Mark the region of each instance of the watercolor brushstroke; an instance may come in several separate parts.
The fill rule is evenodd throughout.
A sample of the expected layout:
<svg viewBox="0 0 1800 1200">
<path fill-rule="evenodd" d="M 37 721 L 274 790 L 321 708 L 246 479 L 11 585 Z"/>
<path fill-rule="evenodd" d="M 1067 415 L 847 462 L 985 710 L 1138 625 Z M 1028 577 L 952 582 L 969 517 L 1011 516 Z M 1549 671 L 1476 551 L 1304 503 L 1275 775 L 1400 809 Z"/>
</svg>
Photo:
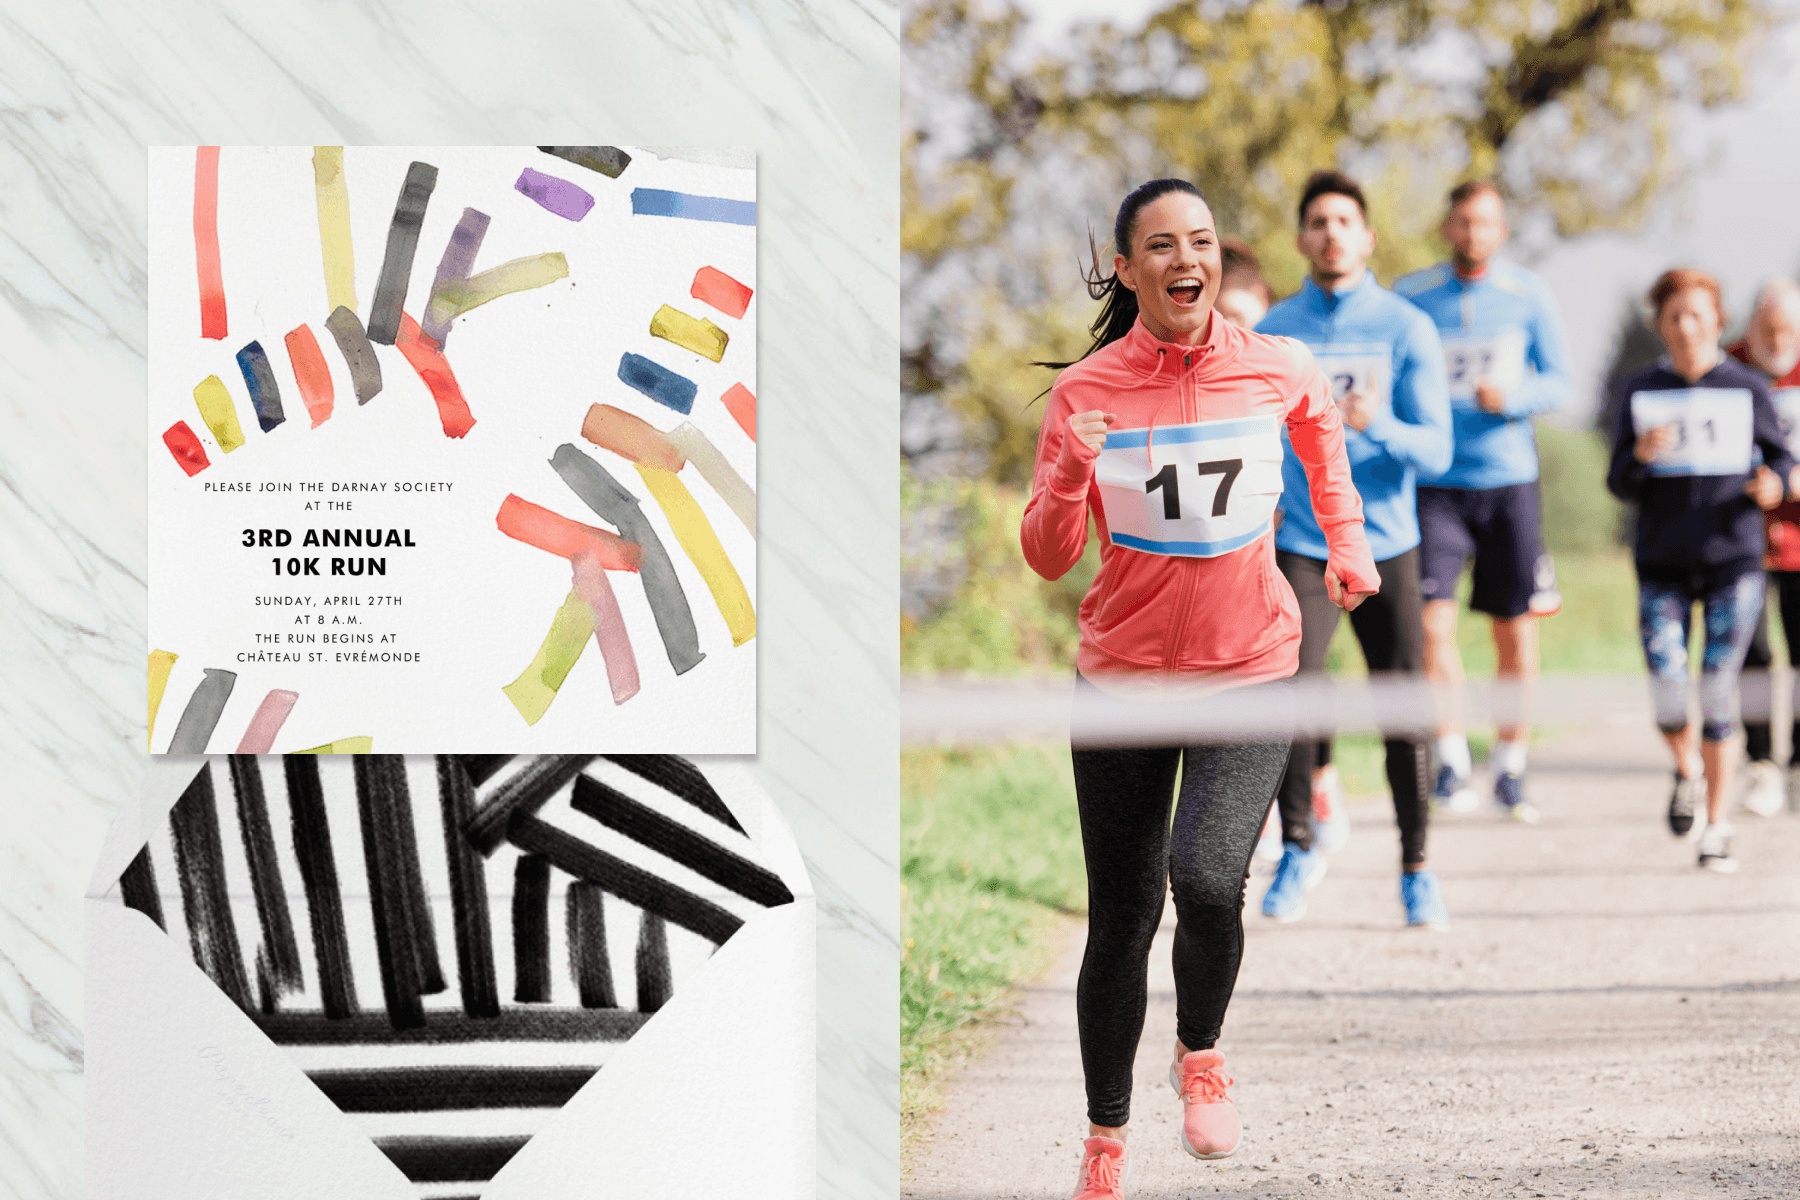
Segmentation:
<svg viewBox="0 0 1800 1200">
<path fill-rule="evenodd" d="M 555 615 L 550 628 L 532 662 L 520 676 L 502 689 L 528 725 L 535 725 L 546 712 L 595 629 L 595 616 L 588 603 L 572 590 Z"/>
<path fill-rule="evenodd" d="M 756 534 L 756 495 L 751 487 L 697 427 L 683 421 L 667 435 L 668 439 L 733 511 L 754 538 Z"/>
<path fill-rule="evenodd" d="M 640 464 L 636 468 L 646 487 L 662 509 L 679 543 L 706 583 L 732 636 L 734 646 L 739 646 L 755 637 L 755 613 L 746 589 L 706 517 L 678 477 L 672 472 Z"/>
<path fill-rule="evenodd" d="M 286 421 L 274 372 L 259 341 L 253 340 L 237 352 L 236 359 L 247 386 L 260 428 L 267 433 Z"/>
<path fill-rule="evenodd" d="M 445 279 L 435 286 L 425 316 L 427 334 L 434 324 L 446 330 L 453 319 L 502 295 L 543 287 L 569 275 L 566 257 L 559 252 L 548 252 L 512 260 L 470 277 Z"/>
<path fill-rule="evenodd" d="M 690 289 L 691 296 L 734 318 L 743 318 L 754 291 L 734 278 L 710 266 L 702 266 L 696 273 Z"/>
<path fill-rule="evenodd" d="M 684 415 L 691 413 L 698 386 L 691 380 L 637 354 L 625 352 L 621 358 L 617 374 L 621 381 L 653 400 Z"/>
<path fill-rule="evenodd" d="M 721 396 L 721 403 L 753 443 L 756 439 L 756 397 L 740 383 L 736 383 Z"/>
<path fill-rule="evenodd" d="M 235 685 L 237 674 L 222 669 L 205 668 L 202 680 L 191 695 L 165 752 L 173 754 L 203 754 Z"/>
<path fill-rule="evenodd" d="M 652 317 L 649 331 L 653 337 L 659 337 L 716 363 L 721 361 L 729 342 L 729 337 L 724 331 L 707 319 L 697 319 L 665 304 Z"/>
<path fill-rule="evenodd" d="M 340 739 L 317 747 L 287 752 L 291 754 L 313 755 L 336 754 L 359 755 L 372 753 L 373 738 L 368 736 L 358 736 Z"/>
<path fill-rule="evenodd" d="M 448 438 L 462 438 L 476 423 L 446 358 L 432 342 L 424 338 L 422 330 L 409 314 L 402 313 L 400 333 L 394 344 L 428 388 L 437 406 L 443 431 Z"/>
<path fill-rule="evenodd" d="M 451 317 L 446 315 L 439 319 L 436 301 L 440 288 L 449 280 L 466 278 L 470 273 L 492 218 L 471 207 L 465 207 L 440 260 L 421 324 L 424 334 L 442 347 L 447 338 Z"/>
<path fill-rule="evenodd" d="M 238 421 L 234 403 L 226 387 L 217 375 L 208 377 L 195 387 L 193 395 L 202 419 L 222 451 L 227 454 L 246 443 Z"/>
<path fill-rule="evenodd" d="M 228 336 L 228 323 L 218 233 L 218 175 L 220 148 L 216 146 L 200 146 L 196 151 L 193 222 L 202 337 L 221 341 Z"/>
<path fill-rule="evenodd" d="M 752 201 L 740 201 L 658 189 L 636 188 L 631 195 L 633 213 L 637 215 L 657 216 L 749 226 L 756 225 L 756 204 Z"/>
<path fill-rule="evenodd" d="M 610 532 L 576 522 L 509 493 L 496 515 L 496 527 L 507 536 L 572 561 L 584 554 L 591 554 L 607 569 L 637 572 L 642 559 L 642 548 Z"/>
<path fill-rule="evenodd" d="M 584 418 L 581 433 L 585 440 L 630 460 L 677 472 L 685 467 L 685 458 L 669 438 L 635 415 L 610 405 L 593 404 Z"/>
<path fill-rule="evenodd" d="M 210 462 L 199 439 L 185 421 L 178 421 L 163 433 L 162 440 L 179 466 L 189 478 L 210 466 Z"/>
<path fill-rule="evenodd" d="M 416 161 L 410 164 L 392 216 L 383 263 L 379 274 L 366 331 L 370 342 L 394 345 L 401 331 L 404 304 L 424 216 L 437 179 L 438 169 L 430 164 Z"/>
<path fill-rule="evenodd" d="M 604 521 L 618 529 L 622 537 L 641 546 L 643 553 L 638 574 L 673 670 L 679 676 L 706 658 L 698 646 L 698 637 L 691 610 L 669 554 L 648 517 L 642 511 L 639 500 L 599 464 L 570 443 L 559 446 L 549 463 L 575 495 Z"/>
<path fill-rule="evenodd" d="M 379 360 L 364 330 L 360 320 L 352 309 L 340 305 L 329 315 L 324 324 L 334 339 L 350 373 L 358 404 L 365 404 L 382 390 L 382 375 Z"/>
<path fill-rule="evenodd" d="M 538 146 L 538 150 L 615 179 L 619 177 L 631 161 L 631 156 L 620 149 L 612 146 Z"/>
<path fill-rule="evenodd" d="M 604 565 L 593 556 L 583 554 L 573 560 L 574 589 L 594 613 L 596 642 L 604 660 L 615 705 L 621 704 L 639 692 L 641 685 L 636 658 L 615 593 L 606 578 Z"/>
<path fill-rule="evenodd" d="M 152 741 L 157 717 L 170 675 L 179 655 L 163 650 L 153 650 L 148 657 L 148 718 L 147 743 Z"/>
<path fill-rule="evenodd" d="M 317 212 L 320 231 L 322 262 L 329 307 L 355 311 L 357 304 L 354 285 L 354 263 L 347 184 L 344 173 L 343 146 L 315 146 L 313 158 Z"/>
<path fill-rule="evenodd" d="M 312 428 L 316 428 L 331 416 L 334 408 L 335 392 L 329 369 L 315 336 L 307 325 L 302 324 L 284 336 L 284 342 L 300 393 L 310 419 Z"/>
<path fill-rule="evenodd" d="M 266 754 L 271 752 L 276 737 L 298 699 L 298 693 L 289 690 L 271 689 L 263 699 L 246 729 L 235 752 L 239 754 Z"/>
<path fill-rule="evenodd" d="M 581 221 L 594 207 L 594 197 L 584 189 L 573 183 L 526 167 L 515 182 L 514 189 L 533 201 L 548 212 L 573 222 Z"/>
</svg>

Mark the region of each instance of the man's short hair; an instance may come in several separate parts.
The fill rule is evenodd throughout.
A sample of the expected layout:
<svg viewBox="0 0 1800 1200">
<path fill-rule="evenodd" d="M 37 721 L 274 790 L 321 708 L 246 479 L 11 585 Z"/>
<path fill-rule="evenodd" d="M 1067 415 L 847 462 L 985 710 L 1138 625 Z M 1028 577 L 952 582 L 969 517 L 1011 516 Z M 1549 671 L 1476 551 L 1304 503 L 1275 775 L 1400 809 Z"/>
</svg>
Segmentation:
<svg viewBox="0 0 1800 1200">
<path fill-rule="evenodd" d="M 1453 210 L 1458 206 L 1475 197 L 1484 194 L 1493 194 L 1497 199 L 1504 200 L 1498 186 L 1488 180 L 1472 179 L 1459 184 L 1450 191 L 1448 199 L 1448 209 Z"/>
<path fill-rule="evenodd" d="M 1367 207 L 1363 192 L 1357 183 L 1341 172 L 1331 170 L 1314 172 L 1310 177 L 1304 190 L 1298 206 L 1298 218 L 1301 228 L 1305 227 L 1309 206 L 1318 197 L 1330 194 L 1342 195 L 1354 200 L 1367 224 Z"/>
</svg>

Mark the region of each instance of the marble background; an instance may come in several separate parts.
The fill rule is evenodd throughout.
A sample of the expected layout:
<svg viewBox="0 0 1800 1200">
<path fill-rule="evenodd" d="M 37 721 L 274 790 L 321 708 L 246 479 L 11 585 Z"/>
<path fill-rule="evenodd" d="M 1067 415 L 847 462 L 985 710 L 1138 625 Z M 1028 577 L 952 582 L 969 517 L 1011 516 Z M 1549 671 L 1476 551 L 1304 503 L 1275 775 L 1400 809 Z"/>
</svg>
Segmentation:
<svg viewBox="0 0 1800 1200">
<path fill-rule="evenodd" d="M 792 823 L 820 895 L 819 1195 L 887 1198 L 897 1193 L 897 635 L 898 5 L 891 0 L 487 4 L 56 3 L 0 1 L 0 523 L 0 1168 L 0 1193 L 21 1200 L 72 1200 L 81 1195 L 81 897 L 103 830 L 144 769 L 146 144 L 748 144 L 760 154 L 760 253 L 760 749 L 754 768 Z"/>
</svg>

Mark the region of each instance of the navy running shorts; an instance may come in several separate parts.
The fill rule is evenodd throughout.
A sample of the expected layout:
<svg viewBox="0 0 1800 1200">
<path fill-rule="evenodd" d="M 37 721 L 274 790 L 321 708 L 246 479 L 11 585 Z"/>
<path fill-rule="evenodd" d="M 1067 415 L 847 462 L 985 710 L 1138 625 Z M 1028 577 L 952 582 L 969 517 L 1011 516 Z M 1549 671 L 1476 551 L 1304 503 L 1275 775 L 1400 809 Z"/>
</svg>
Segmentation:
<svg viewBox="0 0 1800 1200">
<path fill-rule="evenodd" d="M 1464 489 L 1421 486 L 1417 489 L 1417 506 L 1421 537 L 1421 585 L 1424 601 L 1454 600 L 1461 569 L 1473 557 L 1474 563 L 1470 609 L 1504 620 L 1526 614 L 1536 585 L 1535 568 L 1542 549 L 1538 483 L 1533 482 L 1488 489 Z"/>
</svg>

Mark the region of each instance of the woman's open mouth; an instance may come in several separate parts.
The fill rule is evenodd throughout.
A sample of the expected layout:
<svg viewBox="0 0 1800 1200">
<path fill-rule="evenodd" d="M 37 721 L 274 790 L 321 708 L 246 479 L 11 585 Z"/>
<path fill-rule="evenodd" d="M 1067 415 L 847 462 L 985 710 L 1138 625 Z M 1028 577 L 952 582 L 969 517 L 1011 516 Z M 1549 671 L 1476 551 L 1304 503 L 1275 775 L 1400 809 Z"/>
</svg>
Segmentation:
<svg viewBox="0 0 1800 1200">
<path fill-rule="evenodd" d="M 1203 289 L 1201 282 L 1193 277 L 1185 277 L 1175 281 L 1165 290 L 1178 306 L 1186 308 L 1197 305 L 1201 297 Z"/>
</svg>

